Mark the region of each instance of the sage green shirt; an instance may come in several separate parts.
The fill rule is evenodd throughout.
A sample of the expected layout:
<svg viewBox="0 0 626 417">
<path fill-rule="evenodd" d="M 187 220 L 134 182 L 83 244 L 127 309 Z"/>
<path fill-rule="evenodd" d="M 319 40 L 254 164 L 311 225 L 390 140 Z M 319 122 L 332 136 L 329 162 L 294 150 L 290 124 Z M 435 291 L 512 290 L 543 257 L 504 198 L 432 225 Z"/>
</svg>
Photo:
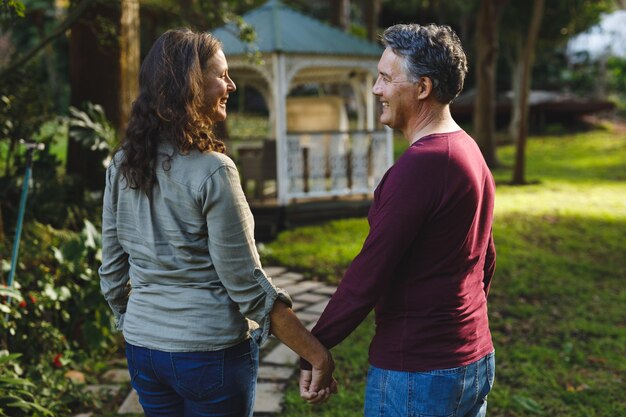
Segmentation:
<svg viewBox="0 0 626 417">
<path fill-rule="evenodd" d="M 169 352 L 218 350 L 235 345 L 251 336 L 262 342 L 269 333 L 269 314 L 277 297 L 277 289 L 262 269 L 254 240 L 254 221 L 241 187 L 238 172 L 232 160 L 224 154 L 214 152 L 202 153 L 194 150 L 185 155 L 177 153 L 168 145 L 161 145 L 156 175 L 157 179 L 151 198 L 141 191 L 130 189 L 118 170 L 120 153 L 107 169 L 103 206 L 101 289 L 114 314 L 126 340 L 131 344 Z M 173 156 L 168 163 L 165 153 Z"/>
</svg>

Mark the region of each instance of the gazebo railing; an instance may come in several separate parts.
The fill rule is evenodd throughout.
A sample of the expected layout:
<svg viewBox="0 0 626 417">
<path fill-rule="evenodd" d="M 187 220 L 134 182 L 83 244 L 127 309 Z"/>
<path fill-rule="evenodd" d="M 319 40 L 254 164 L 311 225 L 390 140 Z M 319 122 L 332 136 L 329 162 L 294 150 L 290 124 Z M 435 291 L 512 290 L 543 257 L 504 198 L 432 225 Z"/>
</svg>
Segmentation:
<svg viewBox="0 0 626 417">
<path fill-rule="evenodd" d="M 372 192 L 388 168 L 391 159 L 386 131 L 353 131 L 345 132 L 334 131 L 330 132 L 288 132 L 286 136 L 287 142 L 287 161 L 286 165 L 287 199 L 326 197 L 367 194 Z"/>
</svg>

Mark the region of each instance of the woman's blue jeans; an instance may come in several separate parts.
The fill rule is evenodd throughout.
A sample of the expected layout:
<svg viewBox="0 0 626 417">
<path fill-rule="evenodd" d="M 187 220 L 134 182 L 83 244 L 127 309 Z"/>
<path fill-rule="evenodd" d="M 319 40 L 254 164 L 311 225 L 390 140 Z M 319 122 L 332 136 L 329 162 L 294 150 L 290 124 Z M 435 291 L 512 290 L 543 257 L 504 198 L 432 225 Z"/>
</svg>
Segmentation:
<svg viewBox="0 0 626 417">
<path fill-rule="evenodd" d="M 247 340 L 237 345 L 223 350 L 199 352 L 165 352 L 126 344 L 126 353 L 132 386 L 137 392 L 146 417 L 227 417 L 251 417 L 253 412 L 256 381 L 258 369 L 258 345 L 252 340 Z"/>
<path fill-rule="evenodd" d="M 487 395 L 492 388 L 495 376 L 495 354 L 492 353 L 469 365 L 456 368 L 423 372 L 405 372 L 386 370 L 371 366 L 368 374 L 365 399 L 365 417 L 485 417 L 487 407 Z"/>
</svg>

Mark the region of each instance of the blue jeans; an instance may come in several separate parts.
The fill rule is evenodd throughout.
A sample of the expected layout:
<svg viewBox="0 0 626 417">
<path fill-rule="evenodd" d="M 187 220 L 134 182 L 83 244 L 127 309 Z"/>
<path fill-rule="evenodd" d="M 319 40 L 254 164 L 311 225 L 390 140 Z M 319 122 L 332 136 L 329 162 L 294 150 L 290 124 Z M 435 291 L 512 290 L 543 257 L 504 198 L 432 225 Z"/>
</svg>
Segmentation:
<svg viewBox="0 0 626 417">
<path fill-rule="evenodd" d="M 386 370 L 371 366 L 368 374 L 365 399 L 365 417 L 485 417 L 487 407 L 487 395 L 492 388 L 495 376 L 495 355 L 493 352 L 483 358 L 469 365 L 456 368 L 423 372 L 405 372 Z"/>
<path fill-rule="evenodd" d="M 223 350 L 200 352 L 165 352 L 126 344 L 126 353 L 132 386 L 137 392 L 146 417 L 205 417 L 212 416 L 251 417 L 253 412 L 258 362 L 258 345 L 252 340 L 247 340 L 237 345 Z"/>
</svg>

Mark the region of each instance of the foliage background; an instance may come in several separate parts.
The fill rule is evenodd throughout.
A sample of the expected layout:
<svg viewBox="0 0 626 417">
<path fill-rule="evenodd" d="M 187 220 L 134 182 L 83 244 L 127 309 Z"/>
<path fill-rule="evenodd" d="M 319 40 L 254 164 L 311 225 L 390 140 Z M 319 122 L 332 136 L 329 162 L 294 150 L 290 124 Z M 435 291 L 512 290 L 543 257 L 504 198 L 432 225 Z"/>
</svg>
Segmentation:
<svg viewBox="0 0 626 417">
<path fill-rule="evenodd" d="M 101 189 L 89 186 L 119 139 L 120 128 L 104 103 L 71 102 L 77 87 L 71 75 L 72 49 L 70 31 L 57 29 L 82 5 L 89 3 L 99 11 L 79 18 L 96 34 L 93 49 L 112 55 L 121 34 L 109 11 L 127 2 L 123 0 L 1 0 L 0 11 L 0 281 L 6 281 L 26 160 L 20 139 L 34 140 L 47 146 L 35 156 L 15 289 L 0 288 L 0 313 L 4 315 L 0 345 L 0 416 L 67 415 L 71 412 L 98 409 L 106 411 L 107 406 L 65 375 L 70 371 L 79 370 L 93 383 L 120 346 L 119 334 L 114 334 L 109 310 L 100 295 L 98 280 Z M 622 132 L 597 131 L 590 133 L 537 138 L 530 143 L 528 167 L 533 184 L 519 188 L 505 185 L 512 154 L 511 146 L 498 149 L 505 166 L 496 172 L 499 181 L 498 236 L 500 252 L 499 279 L 503 287 L 494 293 L 494 332 L 503 358 L 498 389 L 493 396 L 496 413 L 503 415 L 613 415 L 624 412 L 618 389 L 622 381 L 616 372 L 623 371 L 624 322 L 619 309 L 625 298 L 618 282 L 626 273 L 620 254 L 624 253 L 624 159 Z M 565 41 L 598 20 L 601 12 L 616 6 L 614 1 L 559 0 L 548 2 L 533 80 L 534 88 L 556 89 L 591 96 L 600 94 L 598 79 L 622 116 L 626 115 L 626 58 L 612 57 L 603 63 L 583 56 L 572 62 L 565 56 Z M 337 282 L 368 232 L 363 219 L 353 219 L 287 231 L 265 249 L 264 260 L 304 271 L 313 278 Z M 233 20 L 248 40 L 255 36 L 237 16 L 265 0 L 141 0 L 140 54 L 144 57 L 155 38 L 167 28 L 186 25 L 208 30 Z M 452 25 L 460 35 L 472 61 L 474 54 L 475 17 L 481 0 L 380 0 L 379 27 L 404 21 L 435 22 Z M 338 353 L 343 390 L 336 407 L 322 412 L 338 416 L 359 410 L 364 356 L 372 325 L 363 326 Z M 509 2 L 502 26 L 497 82 L 499 92 L 510 89 L 512 44 L 528 17 L 530 2 Z M 233 137 L 247 137 L 267 131 L 267 122 L 246 114 L 230 117 L 229 128 Z M 339 21 L 332 3 L 283 0 L 294 8 L 328 22 Z M 366 1 L 353 0 L 350 4 L 351 20 L 342 23 L 350 33 L 367 37 Z M 74 141 L 82 147 L 79 155 L 91 155 L 96 162 L 83 176 L 68 171 L 68 143 Z M 292 415 L 307 415 L 290 393 L 289 405 Z M 39 52 L 21 65 L 13 66 L 28 50 L 40 46 Z M 566 132 L 567 126 L 547 126 L 550 132 Z M 40 43 L 55 31 L 59 34 L 45 45 Z M 465 88 L 473 88 L 474 80 L 470 72 Z M 105 93 L 116 89 L 103 82 Z"/>
</svg>

